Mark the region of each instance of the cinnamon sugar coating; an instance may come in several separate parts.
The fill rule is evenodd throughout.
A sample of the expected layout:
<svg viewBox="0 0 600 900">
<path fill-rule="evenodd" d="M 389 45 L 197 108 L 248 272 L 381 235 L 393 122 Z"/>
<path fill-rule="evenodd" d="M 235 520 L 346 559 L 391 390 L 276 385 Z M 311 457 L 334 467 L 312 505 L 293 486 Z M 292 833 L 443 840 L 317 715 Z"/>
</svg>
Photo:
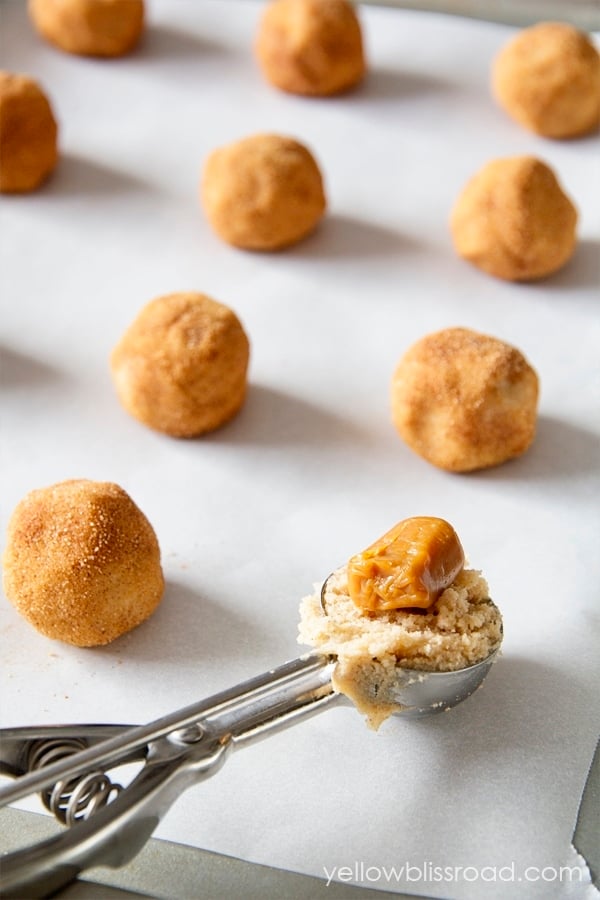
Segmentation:
<svg viewBox="0 0 600 900">
<path fill-rule="evenodd" d="M 243 249 L 263 251 L 273 251 L 295 244 L 314 230 L 325 211 L 326 202 L 322 176 L 316 161 L 308 149 L 293 138 L 272 134 L 257 134 L 216 149 L 207 159 L 203 171 L 201 185 L 201 200 L 210 225 L 225 242 Z"/>
<path fill-rule="evenodd" d="M 40 186 L 54 169 L 58 160 L 57 136 L 58 128 L 49 100 L 38 84 L 28 76 L 0 71 L 0 193 L 23 193 L 32 191 Z"/>
<path fill-rule="evenodd" d="M 282 91 L 309 96 L 326 96 L 340 93 L 353 87 L 362 80 L 366 68 L 360 22 L 353 6 L 348 0 L 276 0 L 267 6 L 261 19 L 255 46 L 255 53 L 265 79 Z"/>
<path fill-rule="evenodd" d="M 492 91 L 499 104 L 513 119 L 529 130 L 546 137 L 558 139 L 573 138 L 596 130 L 600 122 L 600 54 L 587 34 L 566 23 L 556 22 L 543 22 L 520 32 L 506 44 L 494 61 L 492 72 Z"/>
<path fill-rule="evenodd" d="M 66 481 L 30 492 L 15 508 L 8 527 L 8 539 L 3 558 L 3 578 L 6 595 L 18 611 L 42 634 L 75 646 L 88 647 L 106 644 L 134 628 L 150 616 L 160 602 L 164 589 L 158 541 L 150 523 L 126 492 L 116 484 L 79 479 Z"/>
<path fill-rule="evenodd" d="M 162 296 L 152 301 L 143 308 L 112 352 L 110 364 L 114 384 L 121 403 L 132 416 L 151 428 L 175 437 L 191 437 L 216 429 L 232 418 L 242 406 L 246 395 L 249 341 L 238 318 L 230 308 L 200 293 L 183 292 Z"/>
<path fill-rule="evenodd" d="M 461 193 L 451 213 L 450 226 L 456 253 L 492 276 L 510 281 L 531 281 L 550 275 L 566 264 L 573 254 L 576 246 L 577 210 L 562 188 L 551 168 L 533 156 L 500 158 L 488 163 L 469 181 Z"/>
<path fill-rule="evenodd" d="M 77 55 L 103 57 L 118 57 L 130 52 L 138 42 L 144 27 L 144 0 L 29 0 L 28 5 L 29 16 L 34 26 L 44 39 L 65 52 Z"/>
<path fill-rule="evenodd" d="M 391 389 L 391 405 L 393 422 L 400 436 L 413 451 L 437 467 L 454 472 L 465 472 L 497 465 L 525 452 L 534 440 L 537 420 L 538 376 L 520 351 L 498 339 L 463 328 L 450 328 L 426 336 L 415 343 L 400 360 L 393 375 Z"/>
</svg>

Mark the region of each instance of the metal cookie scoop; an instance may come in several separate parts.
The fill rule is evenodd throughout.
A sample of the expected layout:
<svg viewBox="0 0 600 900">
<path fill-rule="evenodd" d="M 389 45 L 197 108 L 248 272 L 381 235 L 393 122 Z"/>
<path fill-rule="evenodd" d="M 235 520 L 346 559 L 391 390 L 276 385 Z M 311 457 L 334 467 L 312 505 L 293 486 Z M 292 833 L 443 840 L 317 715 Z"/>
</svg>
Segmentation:
<svg viewBox="0 0 600 900">
<path fill-rule="evenodd" d="M 336 664 L 335 658 L 313 652 L 143 726 L 105 725 L 81 725 L 0 729 L 0 773 L 17 778 L 13 785 L 0 789 L 1 807 L 40 791 L 44 804 L 61 821 L 73 827 L 41 843 L 2 857 L 1 894 L 12 897 L 45 897 L 69 883 L 84 869 L 98 865 L 117 867 L 128 863 L 144 845 L 171 804 L 187 788 L 217 773 L 231 752 L 331 706 L 351 702 L 333 687 L 331 677 Z M 461 671 L 427 673 L 398 667 L 396 702 L 399 716 L 421 716 L 447 709 L 469 697 L 483 680 L 495 658 L 497 650 L 486 659 Z M 139 760 L 144 765 L 126 788 L 112 782 L 106 770 Z"/>
</svg>

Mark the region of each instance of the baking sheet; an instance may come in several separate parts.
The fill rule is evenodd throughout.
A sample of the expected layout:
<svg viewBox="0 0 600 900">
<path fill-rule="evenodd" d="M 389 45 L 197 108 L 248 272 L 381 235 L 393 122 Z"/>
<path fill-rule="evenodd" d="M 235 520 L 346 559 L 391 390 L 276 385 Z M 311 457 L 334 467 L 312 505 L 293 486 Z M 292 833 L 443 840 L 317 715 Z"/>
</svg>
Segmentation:
<svg viewBox="0 0 600 900">
<path fill-rule="evenodd" d="M 3 67 L 32 74 L 47 88 L 61 124 L 62 164 L 38 195 L 1 198 L 2 362 L 1 535 L 14 505 L 31 489 L 76 476 L 117 481 L 153 522 L 161 545 L 168 591 L 151 621 L 106 648 L 83 650 L 49 641 L 32 630 L 5 601 L 0 606 L 3 680 L 2 725 L 84 721 L 145 722 L 296 656 L 297 601 L 334 567 L 403 517 L 428 513 L 453 521 L 473 566 L 483 569 L 505 618 L 504 653 L 480 692 L 449 714 L 418 722 L 391 720 L 374 735 L 352 709 L 333 710 L 233 757 L 219 775 L 183 795 L 156 832 L 160 837 L 325 878 L 436 897 L 595 897 L 571 837 L 598 730 L 599 445 L 598 308 L 600 222 L 598 137 L 559 143 L 527 135 L 495 108 L 488 91 L 489 60 L 514 31 L 505 26 L 371 7 L 361 10 L 370 63 L 369 79 L 355 94 L 320 102 L 280 94 L 263 82 L 250 54 L 261 3 L 159 0 L 150 4 L 148 34 L 138 54 L 108 63 L 65 56 L 39 42 L 27 24 L 24 3 L 2 4 Z M 539 436 L 526 456 L 496 469 L 467 476 L 449 475 L 418 459 L 399 441 L 390 423 L 387 386 L 399 355 L 426 332 L 461 324 L 499 337 L 521 348 L 541 377 Z M 236 309 L 252 341 L 251 388 L 244 410 L 229 426 L 203 439 L 181 442 L 151 432 L 127 417 L 114 396 L 107 365 L 110 350 L 144 303 L 174 290 L 202 290 Z M 454 257 L 446 224 L 451 205 L 466 179 L 491 157 L 535 154 L 552 165 L 580 210 L 579 245 L 573 261 L 559 274 L 536 285 L 511 285 L 490 279 Z M 330 211 L 316 234 L 285 254 L 245 254 L 220 243 L 206 223 L 196 198 L 201 162 L 215 146 L 263 129 L 292 134 L 310 146 L 324 171 Z"/>
</svg>

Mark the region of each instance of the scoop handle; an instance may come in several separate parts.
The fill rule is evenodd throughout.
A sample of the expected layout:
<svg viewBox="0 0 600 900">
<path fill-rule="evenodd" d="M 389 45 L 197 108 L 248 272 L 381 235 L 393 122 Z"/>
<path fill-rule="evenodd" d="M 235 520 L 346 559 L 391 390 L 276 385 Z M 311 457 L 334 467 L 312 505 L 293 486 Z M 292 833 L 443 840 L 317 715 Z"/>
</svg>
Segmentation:
<svg viewBox="0 0 600 900">
<path fill-rule="evenodd" d="M 73 880 L 83 870 L 95 865 L 124 866 L 144 845 L 168 809 L 184 790 L 216 773 L 234 748 L 249 744 L 346 699 L 335 691 L 330 680 L 334 664 L 327 657 L 311 654 L 263 674 L 232 689 L 145 726 L 60 726 L 52 728 L 10 730 L 10 747 L 5 753 L 4 771 L 17 772 L 22 765 L 22 753 L 31 740 L 82 737 L 97 741 L 108 728 L 109 737 L 63 760 L 18 778 L 14 788 L 1 791 L 5 803 L 39 790 L 46 790 L 61 779 L 73 779 L 95 770 L 118 765 L 126 760 L 145 759 L 141 771 L 114 799 L 85 818 L 76 820 L 73 827 L 39 844 L 16 851 L 3 858 L 0 886 L 3 896 L 32 898 L 46 897 Z"/>
</svg>

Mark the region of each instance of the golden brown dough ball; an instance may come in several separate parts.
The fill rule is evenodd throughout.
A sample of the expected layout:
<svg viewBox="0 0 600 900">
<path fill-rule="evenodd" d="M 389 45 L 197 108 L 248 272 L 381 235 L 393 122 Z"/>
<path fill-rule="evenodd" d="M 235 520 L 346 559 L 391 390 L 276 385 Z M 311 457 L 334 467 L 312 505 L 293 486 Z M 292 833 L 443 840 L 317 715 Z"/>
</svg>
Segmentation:
<svg viewBox="0 0 600 900">
<path fill-rule="evenodd" d="M 565 23 L 545 22 L 523 30 L 504 47 L 495 59 L 492 70 L 492 90 L 498 102 L 511 117 L 527 129 L 550 138 L 571 138 L 587 133 L 597 128 L 600 121 L 600 55 L 588 35 Z"/>
<path fill-rule="evenodd" d="M 41 36 L 60 49 L 68 53 L 86 56 L 109 57 L 121 56 L 131 51 L 138 42 L 144 27 L 144 0 L 29 0 L 28 7 L 30 19 Z"/>
<path fill-rule="evenodd" d="M 123 336 L 111 355 L 110 365 L 117 394 L 123 406 L 132 416 L 151 428 L 175 437 L 191 437 L 216 429 L 232 418 L 240 410 L 246 395 L 246 379 L 249 356 L 249 341 L 239 320 L 230 308 L 200 293 L 184 292 L 159 297 L 145 306 Z"/>
<path fill-rule="evenodd" d="M 510 281 L 530 281 L 549 275 L 563 266 L 573 254 L 576 244 L 577 210 L 562 189 L 554 173 L 546 164 L 532 157 L 525 156 L 494 160 L 486 165 L 469 181 L 457 200 L 451 215 L 450 226 L 455 248 L 459 255 L 489 274 Z"/>
<path fill-rule="evenodd" d="M 164 585 L 158 541 L 150 523 L 126 492 L 116 484 L 79 479 L 66 481 L 30 492 L 16 507 L 9 523 L 7 544 L 3 559 L 5 593 L 12 604 L 38 631 L 48 637 L 81 647 L 88 647 L 106 644 L 140 624 L 152 614 L 162 598 Z"/>
<path fill-rule="evenodd" d="M 256 57 L 267 81 L 282 90 L 296 94 L 314 96 L 326 96 L 346 91 L 361 81 L 365 73 L 365 63 L 360 23 L 352 4 L 346 0 L 276 0 L 267 6 L 260 23 L 255 48 Z"/>
<path fill-rule="evenodd" d="M 0 71 L 0 191 L 4 193 L 32 192 L 43 183 L 56 166 L 58 159 L 57 137 L 58 129 L 49 101 L 37 83 L 27 76 Z"/>
<path fill-rule="evenodd" d="M 225 242 L 237 247 L 250 250 L 270 251 L 280 249 L 298 242 L 315 229 L 325 210 L 326 201 L 321 173 L 315 159 L 307 148 L 292 138 L 271 134 L 257 134 L 217 149 L 206 160 L 201 181 L 201 200 L 210 225 Z"/>
<path fill-rule="evenodd" d="M 393 376 L 391 390 L 392 418 L 398 433 L 413 451 L 439 468 L 456 472 L 464 472 L 493 466 L 524 453 L 533 441 L 536 427 L 538 391 L 538 376 L 518 350 L 502 341 L 465 328 L 450 328 L 426 336 L 414 344 L 399 361 Z"/>
</svg>

